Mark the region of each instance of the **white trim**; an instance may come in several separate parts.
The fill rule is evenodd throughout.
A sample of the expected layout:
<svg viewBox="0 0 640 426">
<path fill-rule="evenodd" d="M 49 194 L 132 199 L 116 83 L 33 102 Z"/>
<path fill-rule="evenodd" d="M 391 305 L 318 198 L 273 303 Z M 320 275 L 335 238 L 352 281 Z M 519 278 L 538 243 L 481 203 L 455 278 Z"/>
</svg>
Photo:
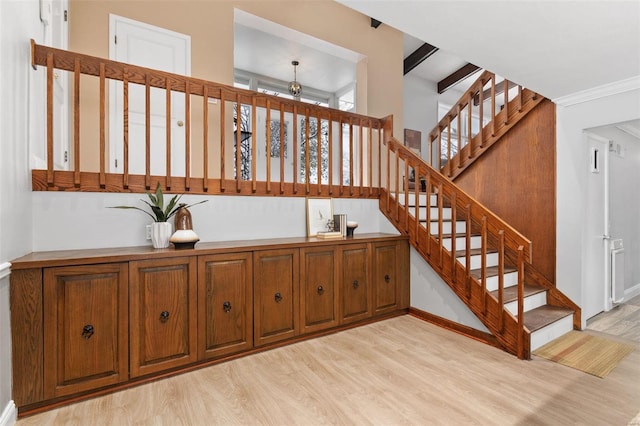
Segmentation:
<svg viewBox="0 0 640 426">
<path fill-rule="evenodd" d="M 7 262 L 0 264 L 0 280 L 5 278 L 9 276 L 11 272 L 11 263 Z"/>
<path fill-rule="evenodd" d="M 12 426 L 16 423 L 17 419 L 17 410 L 13 400 L 10 400 L 5 407 L 0 417 L 0 426 Z"/>
<path fill-rule="evenodd" d="M 552 100 L 556 104 L 565 107 L 594 100 L 601 98 L 635 90 L 640 89 L 640 76 L 636 76 L 627 79 L 614 82 L 560 97 Z"/>
<path fill-rule="evenodd" d="M 640 283 L 639 283 L 634 286 L 624 291 L 624 301 L 627 301 L 636 296 L 640 295 Z"/>
</svg>

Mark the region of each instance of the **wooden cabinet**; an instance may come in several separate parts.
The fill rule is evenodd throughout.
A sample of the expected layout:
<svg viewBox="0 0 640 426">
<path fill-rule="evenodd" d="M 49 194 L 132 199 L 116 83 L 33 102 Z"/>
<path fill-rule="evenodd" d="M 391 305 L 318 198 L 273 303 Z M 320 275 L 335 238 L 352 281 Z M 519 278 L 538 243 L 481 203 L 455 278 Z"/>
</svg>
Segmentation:
<svg viewBox="0 0 640 426">
<path fill-rule="evenodd" d="M 336 257 L 334 247 L 316 247 L 314 248 L 304 248 L 300 250 L 301 263 L 300 268 L 301 283 L 300 288 L 300 315 L 301 333 L 307 333 L 328 328 L 338 325 L 339 317 L 339 308 L 338 291 L 336 287 L 339 278 Z"/>
<path fill-rule="evenodd" d="M 130 347 L 131 371 L 131 378 L 176 367 L 195 362 L 197 358 L 196 293 L 197 277 L 195 256 L 130 262 Z"/>
<path fill-rule="evenodd" d="M 398 246 L 395 242 L 387 243 L 373 243 L 373 275 L 372 279 L 373 285 L 373 292 L 374 314 L 382 313 L 392 311 L 396 309 L 399 301 L 398 272 L 397 262 L 398 258 L 397 250 Z"/>
<path fill-rule="evenodd" d="M 126 263 L 46 268 L 44 272 L 44 310 L 44 398 L 49 399 L 121 382 L 128 379 L 128 335 L 127 324 L 128 276 Z"/>
<path fill-rule="evenodd" d="M 368 246 L 365 242 L 361 244 L 352 244 L 343 246 L 340 250 L 340 258 L 341 262 L 340 266 L 341 274 L 340 286 L 341 294 L 341 323 L 347 323 L 367 318 L 371 315 L 369 265 L 370 259 Z"/>
<path fill-rule="evenodd" d="M 286 249 L 259 251 L 254 253 L 254 345 L 259 346 L 293 337 L 298 334 L 298 314 L 299 304 L 296 300 L 299 286 L 299 249 Z"/>
<path fill-rule="evenodd" d="M 253 275 L 252 252 L 243 253 L 200 256 L 198 262 L 198 347 L 200 359 L 207 359 L 250 349 L 253 345 Z"/>
</svg>

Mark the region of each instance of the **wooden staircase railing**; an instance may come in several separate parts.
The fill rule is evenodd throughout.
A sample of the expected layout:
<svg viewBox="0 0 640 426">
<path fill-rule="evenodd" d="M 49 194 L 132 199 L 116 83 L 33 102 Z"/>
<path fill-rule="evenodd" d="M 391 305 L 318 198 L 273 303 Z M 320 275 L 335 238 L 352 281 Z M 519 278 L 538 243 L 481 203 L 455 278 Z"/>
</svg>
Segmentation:
<svg viewBox="0 0 640 426">
<path fill-rule="evenodd" d="M 430 265 L 448 284 L 463 302 L 476 314 L 508 352 L 512 353 L 523 359 L 530 356 L 528 335 L 523 323 L 525 266 L 531 263 L 531 242 L 481 204 L 468 195 L 438 171 L 429 165 L 392 137 L 386 138 L 386 177 L 381 190 L 380 209 L 399 230 L 409 235 L 411 243 Z M 518 274 L 518 315 L 514 317 L 503 305 L 504 282 L 503 277 L 507 265 L 515 267 Z M 470 247 L 470 238 L 481 237 L 481 250 L 483 261 L 479 277 L 471 274 L 470 250 L 466 250 L 465 266 L 456 260 L 457 241 L 466 240 L 465 247 Z M 487 289 L 488 269 L 484 261 L 488 249 L 498 250 L 498 298 L 494 297 Z M 435 206 L 429 201 L 427 209 L 422 209 L 417 201 L 412 208 L 407 201 L 412 197 L 434 199 Z M 451 208 L 450 231 L 446 231 L 443 211 L 445 207 Z M 415 173 L 416 182 L 425 182 L 409 190 L 408 177 L 411 170 Z M 464 222 L 464 231 L 457 231 L 457 222 Z M 450 249 L 444 248 L 444 240 L 450 237 Z"/>
<path fill-rule="evenodd" d="M 32 170 L 32 189 L 41 191 L 142 192 L 154 188 L 158 181 L 165 190 L 184 193 L 379 198 L 382 127 L 379 119 L 282 98 L 202 80 L 39 45 L 32 42 L 32 67 L 45 66 L 47 94 L 46 170 Z M 54 140 L 54 80 L 62 77 L 71 80 L 70 100 L 72 137 L 68 170 L 54 167 L 54 148 L 59 141 Z M 109 90 L 122 93 L 122 104 L 117 121 L 122 120 L 122 158 L 119 166 L 110 158 L 109 145 L 116 137 L 109 134 Z M 142 135 L 135 138 L 132 132 L 131 93 L 134 89 L 144 93 Z M 161 124 L 155 127 L 162 137 L 152 135 L 152 109 L 162 110 Z M 175 123 L 171 116 L 176 99 L 182 104 L 185 113 Z M 90 156 L 90 167 L 82 164 Z M 159 162 L 153 163 L 154 156 L 159 156 Z M 121 86 L 108 86 L 114 81 Z M 131 155 L 135 147 L 138 157 Z"/>
<path fill-rule="evenodd" d="M 457 177 L 519 121 L 545 98 L 533 92 L 505 79 L 498 83 L 494 74 L 485 70 L 441 120 L 428 136 L 428 158 L 432 161 L 431 165 L 453 181 Z"/>
</svg>

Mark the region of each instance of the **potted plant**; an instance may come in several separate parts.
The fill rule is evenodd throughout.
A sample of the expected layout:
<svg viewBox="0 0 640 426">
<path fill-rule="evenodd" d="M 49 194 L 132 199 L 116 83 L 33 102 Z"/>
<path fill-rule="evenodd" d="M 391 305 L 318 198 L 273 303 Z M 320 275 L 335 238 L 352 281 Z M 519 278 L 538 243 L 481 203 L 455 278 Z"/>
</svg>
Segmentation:
<svg viewBox="0 0 640 426">
<path fill-rule="evenodd" d="M 109 208 L 128 209 L 133 209 L 141 211 L 151 217 L 154 221 L 152 225 L 151 237 L 154 248 L 165 248 L 169 246 L 169 242 L 172 232 L 172 228 L 171 223 L 167 221 L 176 214 L 181 207 L 188 208 L 209 201 L 205 200 L 193 204 L 187 205 L 178 203 L 183 194 L 174 195 L 165 206 L 164 198 L 160 182 L 158 182 L 156 188 L 155 193 L 146 192 L 149 201 L 142 199 L 140 200 L 151 208 L 151 213 L 143 208 L 132 206 L 114 206 Z"/>
</svg>

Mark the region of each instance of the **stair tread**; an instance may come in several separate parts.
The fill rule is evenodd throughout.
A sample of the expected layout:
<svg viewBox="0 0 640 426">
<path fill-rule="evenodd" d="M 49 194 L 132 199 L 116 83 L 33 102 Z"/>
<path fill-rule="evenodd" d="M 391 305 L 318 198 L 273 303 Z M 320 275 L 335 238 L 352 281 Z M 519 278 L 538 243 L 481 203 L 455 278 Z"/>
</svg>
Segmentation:
<svg viewBox="0 0 640 426">
<path fill-rule="evenodd" d="M 508 287 L 505 287 L 503 293 L 503 302 L 508 303 L 517 300 L 518 294 L 518 286 L 512 286 Z M 545 291 L 543 287 L 536 285 L 524 283 L 524 298 Z M 498 300 L 498 290 L 490 292 Z"/>
<path fill-rule="evenodd" d="M 466 237 L 466 233 L 456 233 L 455 235 L 450 233 L 444 233 L 443 235 L 443 239 L 452 238 L 454 235 L 455 237 L 456 238 L 461 238 Z M 481 234 L 473 233 L 469 236 L 473 237 L 477 237 L 481 236 Z M 437 240 L 438 239 L 438 235 L 436 233 L 434 236 L 436 239 Z"/>
<path fill-rule="evenodd" d="M 526 312 L 524 314 L 524 326 L 531 332 L 538 330 L 560 319 L 573 314 L 571 309 L 549 305 L 544 305 Z"/>
<path fill-rule="evenodd" d="M 487 277 L 497 276 L 499 272 L 499 267 L 497 266 L 486 267 Z M 475 269 L 470 271 L 470 273 L 473 277 L 477 279 L 481 279 L 481 275 L 482 269 Z M 504 265 L 504 274 L 508 273 L 517 272 L 517 268 L 512 266 Z"/>
<path fill-rule="evenodd" d="M 456 258 L 461 258 L 466 257 L 466 250 L 458 250 L 454 253 Z M 477 255 L 481 255 L 482 253 L 482 249 L 480 248 L 476 248 L 474 249 L 470 249 L 470 255 L 472 256 Z M 487 249 L 486 253 L 489 254 L 496 253 L 499 251 L 492 249 Z"/>
</svg>

